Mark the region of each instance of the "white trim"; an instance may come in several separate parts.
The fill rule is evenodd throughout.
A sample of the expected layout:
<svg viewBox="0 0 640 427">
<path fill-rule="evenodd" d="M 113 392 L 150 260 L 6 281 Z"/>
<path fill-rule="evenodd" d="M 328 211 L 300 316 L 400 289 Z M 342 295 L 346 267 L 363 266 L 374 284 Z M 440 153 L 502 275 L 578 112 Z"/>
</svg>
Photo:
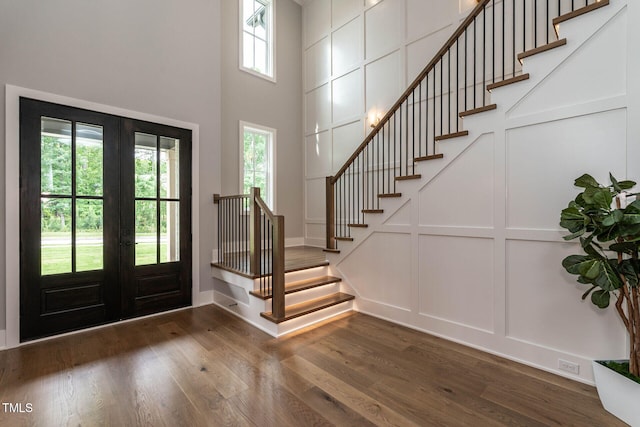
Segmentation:
<svg viewBox="0 0 640 427">
<path fill-rule="evenodd" d="M 0 330 L 0 350 L 6 348 L 6 330 Z"/>
<path fill-rule="evenodd" d="M 242 193 L 244 184 L 244 134 L 245 128 L 271 134 L 269 145 L 269 157 L 270 169 L 269 173 L 270 177 L 271 204 L 270 209 L 276 213 L 277 203 L 277 133 L 276 129 L 240 120 L 239 123 L 239 157 L 239 193 Z M 268 203 L 269 201 L 264 199 L 264 195 L 261 195 L 263 199 Z"/>
<path fill-rule="evenodd" d="M 243 63 L 244 53 L 243 54 L 244 47 L 243 14 L 243 10 L 242 6 L 243 0 L 238 0 L 238 53 L 239 51 L 238 60 L 239 69 L 244 72 L 263 79 L 273 83 L 276 83 L 276 16 L 276 0 L 267 0 L 270 2 L 271 16 L 271 21 L 268 30 L 268 40 L 269 38 L 268 46 L 270 49 L 270 56 L 271 74 L 261 73 L 252 69 L 245 67 Z"/>
<path fill-rule="evenodd" d="M 285 238 L 285 247 L 289 247 L 304 246 L 304 238 L 302 237 L 296 237 L 294 238 Z"/>
<path fill-rule="evenodd" d="M 19 115 L 19 98 L 25 97 L 139 120 L 146 121 L 192 130 L 192 306 L 203 304 L 210 293 L 206 292 L 200 295 L 199 216 L 199 124 L 192 123 L 73 98 L 6 84 L 5 113 L 6 132 L 5 139 L 5 215 L 6 239 L 5 243 L 6 259 L 5 285 L 6 289 L 6 348 L 20 346 L 19 331 L 20 282 L 19 267 Z"/>
</svg>

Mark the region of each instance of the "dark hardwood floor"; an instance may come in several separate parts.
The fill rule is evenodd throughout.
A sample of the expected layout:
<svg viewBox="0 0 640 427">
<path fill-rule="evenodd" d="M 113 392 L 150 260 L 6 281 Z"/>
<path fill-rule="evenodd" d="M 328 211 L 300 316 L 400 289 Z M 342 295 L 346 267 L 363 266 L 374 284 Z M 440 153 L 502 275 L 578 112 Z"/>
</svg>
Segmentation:
<svg viewBox="0 0 640 427">
<path fill-rule="evenodd" d="M 226 425 L 285 426 L 356 425 L 483 426 L 624 426 L 602 409 L 594 388 L 361 314 L 348 314 L 332 322 L 279 339 L 273 338 L 212 305 L 119 324 L 0 352 L 0 402 L 22 404 L 22 413 L 8 413 L 0 407 L 0 426 L 165 426 L 211 426 Z"/>
</svg>

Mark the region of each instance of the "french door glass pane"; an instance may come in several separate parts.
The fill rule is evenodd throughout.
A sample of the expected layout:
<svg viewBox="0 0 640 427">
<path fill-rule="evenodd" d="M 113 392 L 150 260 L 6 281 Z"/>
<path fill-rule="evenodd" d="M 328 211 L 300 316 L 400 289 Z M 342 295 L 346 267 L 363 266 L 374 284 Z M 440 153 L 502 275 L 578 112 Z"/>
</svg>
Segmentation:
<svg viewBox="0 0 640 427">
<path fill-rule="evenodd" d="M 103 192 L 103 130 L 101 126 L 90 125 L 86 124 L 76 124 L 76 194 L 84 196 L 102 196 Z"/>
<path fill-rule="evenodd" d="M 179 140 L 177 139 L 165 137 L 160 137 L 160 197 L 165 198 L 179 198 Z"/>
<path fill-rule="evenodd" d="M 67 273 L 72 271 L 71 218 L 71 199 L 55 199 L 41 198 L 41 274 L 44 275 Z"/>
<path fill-rule="evenodd" d="M 135 200 L 135 262 L 136 266 L 142 265 L 155 264 L 158 262 L 157 257 L 157 201 L 145 201 Z"/>
<path fill-rule="evenodd" d="M 141 133 L 135 133 L 135 148 L 134 152 L 135 164 L 135 197 L 144 197 L 157 198 L 157 136 Z"/>
<path fill-rule="evenodd" d="M 160 262 L 174 262 L 180 260 L 179 219 L 179 207 L 180 203 L 175 201 L 161 201 L 160 205 L 161 221 L 160 225 L 161 229 L 160 256 Z"/>
<path fill-rule="evenodd" d="M 72 125 L 70 121 L 61 120 L 52 118 L 42 117 L 41 120 L 41 193 L 46 194 L 67 195 L 71 194 L 72 167 L 71 166 L 72 157 L 71 150 L 71 133 Z"/>
<path fill-rule="evenodd" d="M 103 255 L 104 257 L 103 244 L 103 204 L 102 200 L 76 200 L 76 271 L 80 271 L 99 270 L 104 268 Z"/>
</svg>

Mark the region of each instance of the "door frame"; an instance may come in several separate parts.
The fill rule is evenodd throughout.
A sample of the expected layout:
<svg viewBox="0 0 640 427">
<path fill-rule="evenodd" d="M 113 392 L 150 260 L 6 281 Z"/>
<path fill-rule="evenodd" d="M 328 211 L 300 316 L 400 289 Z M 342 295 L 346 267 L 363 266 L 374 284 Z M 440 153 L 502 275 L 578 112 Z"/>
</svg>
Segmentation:
<svg viewBox="0 0 640 427">
<path fill-rule="evenodd" d="M 10 348 L 20 346 L 20 269 L 19 248 L 20 244 L 19 221 L 20 192 L 19 167 L 19 121 L 20 117 L 19 98 L 24 97 L 119 116 L 191 130 L 192 134 L 192 196 L 191 200 L 192 246 L 192 306 L 199 306 L 213 301 L 212 291 L 200 292 L 199 219 L 199 124 L 192 123 L 73 98 L 6 84 L 5 111 L 5 168 L 5 223 L 6 227 L 5 246 L 5 275 L 6 297 L 5 302 L 6 316 L 5 335 L 4 339 L 0 330 L 0 347 Z"/>
</svg>

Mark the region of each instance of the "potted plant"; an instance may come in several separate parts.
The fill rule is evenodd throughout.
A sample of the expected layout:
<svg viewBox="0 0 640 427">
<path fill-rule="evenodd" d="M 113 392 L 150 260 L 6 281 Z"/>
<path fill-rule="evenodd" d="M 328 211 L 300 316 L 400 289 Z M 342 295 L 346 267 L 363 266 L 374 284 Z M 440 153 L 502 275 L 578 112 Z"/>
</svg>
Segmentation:
<svg viewBox="0 0 640 427">
<path fill-rule="evenodd" d="M 590 296 L 591 303 L 602 309 L 607 308 L 613 298 L 615 308 L 628 333 L 630 345 L 629 361 L 594 361 L 594 373 L 599 395 L 605 409 L 634 426 L 640 426 L 640 412 L 636 407 L 640 401 L 640 230 L 640 200 L 636 200 L 637 193 L 629 192 L 637 184 L 632 181 L 618 181 L 610 174 L 611 185 L 605 186 L 598 183 L 592 176 L 585 174 L 575 180 L 575 186 L 584 189 L 562 212 L 560 225 L 571 233 L 563 238 L 567 240 L 579 239 L 584 254 L 567 256 L 561 263 L 567 272 L 578 276 L 578 282 L 590 288 L 581 296 L 583 300 Z M 614 398 L 610 398 L 604 389 L 603 376 L 607 377 L 612 372 Z"/>
</svg>

